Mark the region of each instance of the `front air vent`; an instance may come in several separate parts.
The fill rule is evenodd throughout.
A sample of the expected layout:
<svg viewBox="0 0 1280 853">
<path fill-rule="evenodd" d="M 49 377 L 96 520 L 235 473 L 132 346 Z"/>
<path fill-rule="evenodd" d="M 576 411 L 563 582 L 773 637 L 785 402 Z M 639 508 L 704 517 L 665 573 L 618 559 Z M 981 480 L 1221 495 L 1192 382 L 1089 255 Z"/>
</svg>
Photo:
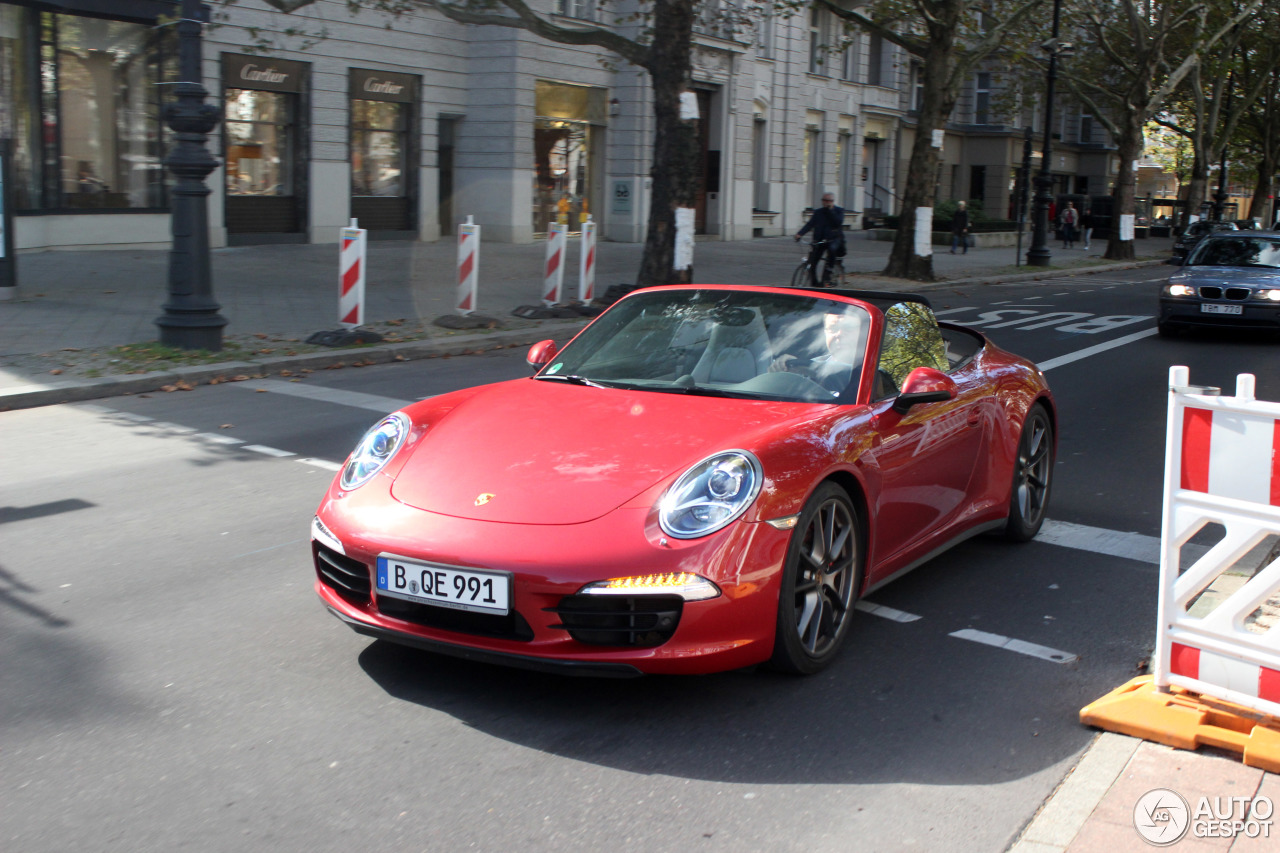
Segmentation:
<svg viewBox="0 0 1280 853">
<path fill-rule="evenodd" d="M 363 605 L 369 603 L 371 588 L 369 568 L 366 564 L 341 554 L 318 542 L 313 541 L 313 556 L 318 578 L 343 598 L 355 604 Z"/>
<path fill-rule="evenodd" d="M 684 600 L 677 595 L 650 595 L 636 596 L 614 595 L 571 595 L 562 599 L 558 607 L 545 609 L 561 618 L 561 623 L 550 627 L 567 630 L 573 639 L 583 644 L 628 647 L 650 647 L 659 645 L 670 639 L 679 624 Z"/>
</svg>

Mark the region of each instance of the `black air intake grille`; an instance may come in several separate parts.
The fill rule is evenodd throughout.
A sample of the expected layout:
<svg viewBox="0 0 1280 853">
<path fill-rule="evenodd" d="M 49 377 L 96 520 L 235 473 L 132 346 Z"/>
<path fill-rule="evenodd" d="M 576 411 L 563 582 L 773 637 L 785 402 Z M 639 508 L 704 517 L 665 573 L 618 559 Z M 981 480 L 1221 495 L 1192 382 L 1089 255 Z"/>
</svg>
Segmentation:
<svg viewBox="0 0 1280 853">
<path fill-rule="evenodd" d="M 345 599 L 357 604 L 367 604 L 370 599 L 371 584 L 368 565 L 343 555 L 317 542 L 313 542 L 313 552 L 316 569 L 319 579 Z"/>
<path fill-rule="evenodd" d="M 550 627 L 566 629 L 573 639 L 583 644 L 631 647 L 647 647 L 660 645 L 670 639 L 679 624 L 684 599 L 675 595 L 651 595 L 637 596 L 615 595 L 571 595 L 562 599 L 558 607 L 545 609 L 560 617 L 561 623 Z"/>
</svg>

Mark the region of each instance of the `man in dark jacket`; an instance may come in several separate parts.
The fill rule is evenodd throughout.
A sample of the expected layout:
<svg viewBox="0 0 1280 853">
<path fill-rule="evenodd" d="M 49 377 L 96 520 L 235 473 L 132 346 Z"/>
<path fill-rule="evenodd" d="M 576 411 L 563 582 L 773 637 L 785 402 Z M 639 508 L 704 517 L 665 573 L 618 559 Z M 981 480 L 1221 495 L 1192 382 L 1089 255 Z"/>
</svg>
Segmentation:
<svg viewBox="0 0 1280 853">
<path fill-rule="evenodd" d="M 957 203 L 957 208 L 953 215 L 951 226 L 952 234 L 951 254 L 955 253 L 958 246 L 962 248 L 962 253 L 967 253 L 970 225 L 966 202 L 960 199 Z"/>
<path fill-rule="evenodd" d="M 825 248 L 826 258 L 826 267 L 829 269 L 836 259 L 844 256 L 845 252 L 843 227 L 844 209 L 835 206 L 834 194 L 827 193 L 822 196 L 822 206 L 814 211 L 810 219 L 795 236 L 797 243 L 805 233 L 812 231 L 815 245 L 825 242 L 825 246 L 817 246 L 810 258 L 810 267 L 814 267 L 821 251 Z M 815 285 L 823 284 L 815 281 Z"/>
</svg>

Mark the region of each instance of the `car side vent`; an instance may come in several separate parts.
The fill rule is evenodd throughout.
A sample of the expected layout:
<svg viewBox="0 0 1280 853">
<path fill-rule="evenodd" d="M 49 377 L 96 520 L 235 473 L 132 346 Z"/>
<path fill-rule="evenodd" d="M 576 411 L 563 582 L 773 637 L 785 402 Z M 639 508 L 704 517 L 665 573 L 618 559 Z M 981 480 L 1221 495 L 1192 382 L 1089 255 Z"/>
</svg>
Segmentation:
<svg viewBox="0 0 1280 853">
<path fill-rule="evenodd" d="M 572 638 L 578 642 L 589 645 L 632 647 L 648 647 L 660 645 L 670 639 L 679 624 L 684 600 L 677 595 L 649 595 L 639 596 L 607 595 L 571 595 L 562 599 L 558 607 L 544 609 L 560 617 L 562 623 L 549 626 L 567 630 Z"/>
<path fill-rule="evenodd" d="M 366 604 L 370 601 L 371 585 L 369 568 L 366 564 L 343 555 L 313 540 L 313 556 L 318 578 L 345 599 L 356 604 Z"/>
</svg>

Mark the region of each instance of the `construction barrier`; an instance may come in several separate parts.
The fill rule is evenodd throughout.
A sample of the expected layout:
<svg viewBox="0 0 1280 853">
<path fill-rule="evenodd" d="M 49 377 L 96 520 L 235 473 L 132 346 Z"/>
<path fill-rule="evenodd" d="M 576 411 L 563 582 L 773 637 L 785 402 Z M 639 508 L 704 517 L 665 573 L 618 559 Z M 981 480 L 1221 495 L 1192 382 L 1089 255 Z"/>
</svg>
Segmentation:
<svg viewBox="0 0 1280 853">
<path fill-rule="evenodd" d="M 548 227 L 546 257 L 544 272 L 543 303 L 547 306 L 557 305 L 562 301 L 567 225 L 560 223 L 550 223 Z"/>
<path fill-rule="evenodd" d="M 594 296 L 596 249 L 596 236 L 597 226 L 589 213 L 586 220 L 582 225 L 579 270 L 579 290 L 578 299 L 585 304 L 590 304 Z"/>
<path fill-rule="evenodd" d="M 457 265 L 457 282 L 456 309 L 463 315 L 472 314 L 476 308 L 478 279 L 479 246 L 481 235 L 481 227 L 473 223 L 473 217 L 468 214 L 466 223 L 459 226 Z"/>
<path fill-rule="evenodd" d="M 358 228 L 357 220 L 352 218 L 349 227 L 341 228 L 340 247 L 339 324 L 347 328 L 356 328 L 364 323 L 365 284 L 367 247 L 367 230 Z"/>
<path fill-rule="evenodd" d="M 1255 400 L 1255 376 L 1239 374 L 1235 397 L 1218 396 L 1216 389 L 1191 387 L 1187 367 L 1173 367 L 1170 372 L 1157 636 L 1153 675 L 1133 681 L 1080 711 L 1084 723 L 1188 749 L 1209 745 L 1241 751 L 1247 764 L 1280 773 L 1280 457 L 1280 404 Z"/>
</svg>

